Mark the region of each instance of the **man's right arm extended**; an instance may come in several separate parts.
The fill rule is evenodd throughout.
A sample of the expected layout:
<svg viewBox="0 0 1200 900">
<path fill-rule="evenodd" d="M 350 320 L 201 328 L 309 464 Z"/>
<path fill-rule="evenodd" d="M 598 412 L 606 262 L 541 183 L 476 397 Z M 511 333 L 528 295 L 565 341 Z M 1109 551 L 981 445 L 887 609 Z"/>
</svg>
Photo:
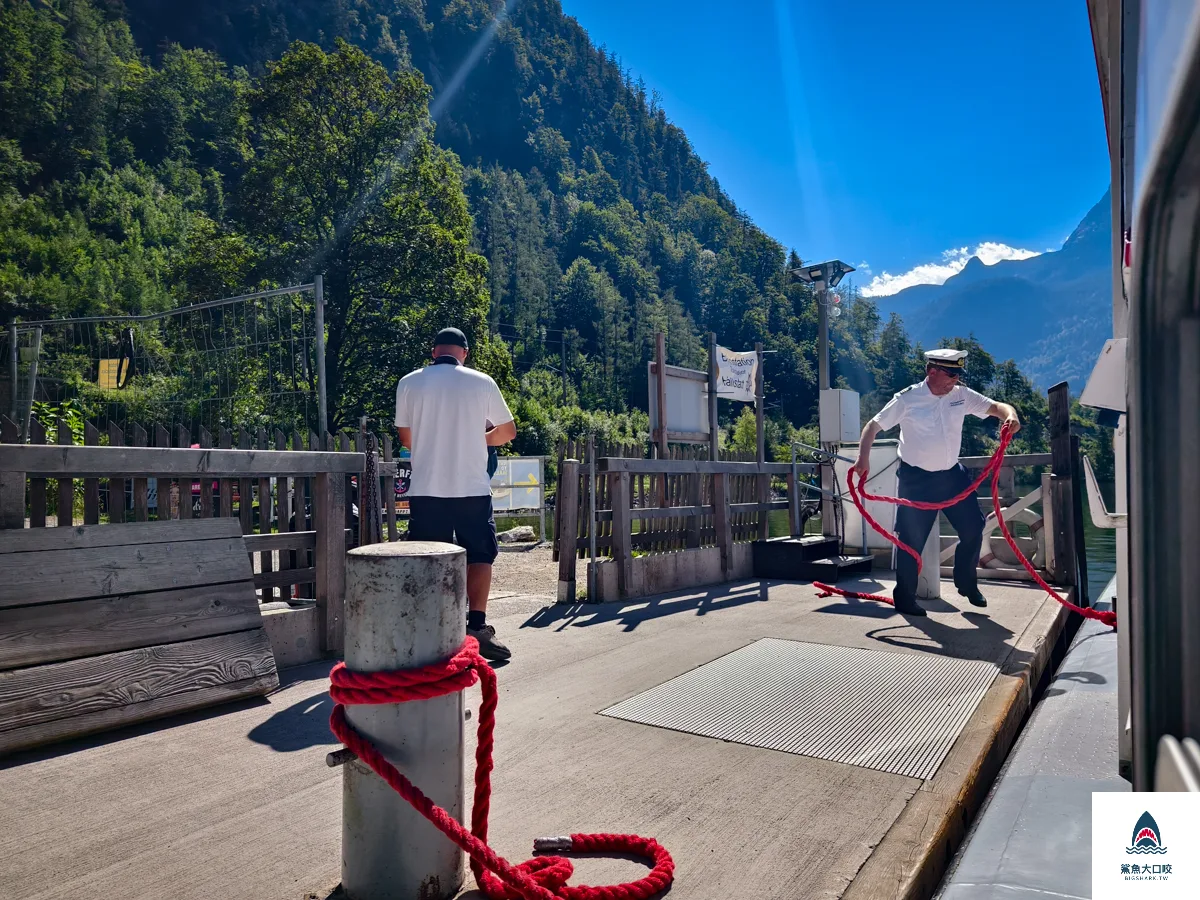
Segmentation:
<svg viewBox="0 0 1200 900">
<path fill-rule="evenodd" d="M 876 437 L 883 429 L 877 421 L 872 419 L 865 426 L 860 437 L 858 456 L 853 468 L 865 479 L 869 474 L 869 465 L 871 448 Z"/>
</svg>

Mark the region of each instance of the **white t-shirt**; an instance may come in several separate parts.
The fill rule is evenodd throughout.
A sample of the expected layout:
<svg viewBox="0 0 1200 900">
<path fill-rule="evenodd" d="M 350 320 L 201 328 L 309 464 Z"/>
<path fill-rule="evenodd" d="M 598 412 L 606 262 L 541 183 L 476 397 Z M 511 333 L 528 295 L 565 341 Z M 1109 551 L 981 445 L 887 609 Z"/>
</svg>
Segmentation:
<svg viewBox="0 0 1200 900">
<path fill-rule="evenodd" d="M 433 364 L 404 376 L 397 385 L 395 425 L 412 429 L 412 469 L 409 493 L 414 496 L 443 498 L 489 496 L 491 492 L 487 469 L 488 460 L 485 430 L 489 421 L 497 426 L 511 422 L 513 417 L 497 385 L 490 376 L 461 365 Z"/>
<path fill-rule="evenodd" d="M 899 456 L 906 463 L 930 471 L 944 471 L 957 465 L 960 456 L 963 422 L 967 413 L 985 419 L 994 401 L 962 384 L 957 385 L 946 395 L 939 397 L 932 394 L 925 380 L 896 394 L 873 419 L 885 431 L 900 424 Z"/>
</svg>

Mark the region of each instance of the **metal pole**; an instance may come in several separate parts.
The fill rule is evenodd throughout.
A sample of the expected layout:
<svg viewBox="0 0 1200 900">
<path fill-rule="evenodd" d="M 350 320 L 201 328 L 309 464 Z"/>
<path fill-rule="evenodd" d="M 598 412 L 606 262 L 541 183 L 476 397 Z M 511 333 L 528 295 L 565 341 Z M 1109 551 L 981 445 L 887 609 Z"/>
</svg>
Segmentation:
<svg viewBox="0 0 1200 900">
<path fill-rule="evenodd" d="M 18 401 L 19 393 L 17 380 L 18 376 L 18 339 L 19 333 L 15 324 L 9 326 L 10 357 L 9 362 L 10 390 L 10 398 L 9 417 L 14 423 L 18 422 Z"/>
<path fill-rule="evenodd" d="M 539 520 L 539 533 L 538 531 L 539 542 L 546 542 L 545 525 L 545 456 L 539 457 L 539 471 L 538 475 L 539 493 L 539 506 L 538 510 Z"/>
<path fill-rule="evenodd" d="M 326 388 L 325 333 L 323 275 L 317 274 L 314 279 L 315 330 L 316 348 L 318 407 L 320 423 L 318 433 L 322 434 L 329 430 L 330 426 L 328 416 Z"/>
<path fill-rule="evenodd" d="M 668 459 L 667 432 L 665 341 L 665 334 L 660 331 L 655 334 L 656 382 L 656 400 L 658 412 L 658 427 L 657 441 L 660 459 Z M 665 504 L 665 479 L 659 477 L 660 491 L 660 506 Z"/>
<path fill-rule="evenodd" d="M 28 388 L 24 406 L 24 419 L 21 437 L 22 441 L 28 440 L 30 432 L 30 425 L 32 406 L 36 391 L 36 384 L 38 365 L 43 333 L 42 327 L 38 326 L 34 330 L 33 345 L 28 380 Z"/>
<path fill-rule="evenodd" d="M 829 357 L 828 316 L 828 291 L 822 286 L 818 291 L 818 317 L 819 321 L 818 340 L 819 368 L 819 390 L 823 391 L 830 388 Z"/>
<path fill-rule="evenodd" d="M 464 640 L 467 609 L 465 551 L 453 545 L 429 542 L 388 542 L 354 548 L 347 553 L 345 601 L 345 663 L 352 671 L 367 672 L 414 668 L 449 659 Z M 353 900 L 404 900 L 419 896 L 448 897 L 456 895 L 464 880 L 464 853 L 421 816 L 404 799 L 362 763 L 354 759 L 343 768 L 342 890 Z M 347 708 L 347 720 L 436 803 L 461 822 L 464 814 L 463 775 L 464 752 L 463 695 L 458 692 L 434 699 L 399 704 L 357 705 Z"/>
<path fill-rule="evenodd" d="M 709 413 L 709 457 L 711 461 L 717 461 L 719 457 L 718 398 L 717 346 L 715 333 L 709 333 L 709 362 L 708 381 L 709 395 L 708 399 Z"/>
<path fill-rule="evenodd" d="M 596 567 L 597 561 L 595 491 L 596 481 L 595 444 L 593 433 L 589 433 L 588 440 L 589 512 L 589 540 L 590 564 L 587 576 L 587 596 L 589 602 L 596 602 Z"/>
<path fill-rule="evenodd" d="M 764 398 L 763 347 L 763 343 L 759 342 L 754 345 L 757 359 L 755 391 L 756 403 L 756 424 L 757 460 L 760 464 L 765 462 Z"/>
<path fill-rule="evenodd" d="M 565 338 L 565 331 L 560 337 L 561 364 L 562 386 L 562 394 L 563 392 L 562 403 L 565 408 L 568 404 L 568 381 L 566 361 Z"/>
</svg>

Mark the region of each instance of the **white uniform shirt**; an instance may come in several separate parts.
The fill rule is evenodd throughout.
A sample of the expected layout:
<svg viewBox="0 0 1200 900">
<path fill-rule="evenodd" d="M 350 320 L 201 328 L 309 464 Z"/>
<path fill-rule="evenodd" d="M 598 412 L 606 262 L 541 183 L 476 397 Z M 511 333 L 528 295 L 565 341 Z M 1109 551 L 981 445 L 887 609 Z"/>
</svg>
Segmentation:
<svg viewBox="0 0 1200 900">
<path fill-rule="evenodd" d="M 490 376 L 461 365 L 435 364 L 410 373 L 399 381 L 396 393 L 396 426 L 410 428 L 412 432 L 410 496 L 443 498 L 489 496 L 491 492 L 487 469 L 488 460 L 485 430 L 489 421 L 496 426 L 513 422 L 513 417 L 497 385 Z"/>
<path fill-rule="evenodd" d="M 956 466 L 960 456 L 963 421 L 967 413 L 985 419 L 994 401 L 962 384 L 957 385 L 946 395 L 939 397 L 932 395 L 927 382 L 923 381 L 896 394 L 873 419 L 885 431 L 900 424 L 899 456 L 905 463 L 930 471 L 942 471 Z"/>
</svg>

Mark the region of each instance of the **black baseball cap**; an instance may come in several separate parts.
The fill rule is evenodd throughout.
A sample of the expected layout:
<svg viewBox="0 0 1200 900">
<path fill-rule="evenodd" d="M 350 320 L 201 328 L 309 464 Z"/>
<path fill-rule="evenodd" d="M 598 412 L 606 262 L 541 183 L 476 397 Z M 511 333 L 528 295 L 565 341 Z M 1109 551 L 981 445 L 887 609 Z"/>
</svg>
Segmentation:
<svg viewBox="0 0 1200 900">
<path fill-rule="evenodd" d="M 465 335 L 460 329 L 452 327 L 447 327 L 439 331 L 434 342 L 434 346 L 457 346 L 465 349 L 469 349 L 468 343 Z"/>
</svg>

